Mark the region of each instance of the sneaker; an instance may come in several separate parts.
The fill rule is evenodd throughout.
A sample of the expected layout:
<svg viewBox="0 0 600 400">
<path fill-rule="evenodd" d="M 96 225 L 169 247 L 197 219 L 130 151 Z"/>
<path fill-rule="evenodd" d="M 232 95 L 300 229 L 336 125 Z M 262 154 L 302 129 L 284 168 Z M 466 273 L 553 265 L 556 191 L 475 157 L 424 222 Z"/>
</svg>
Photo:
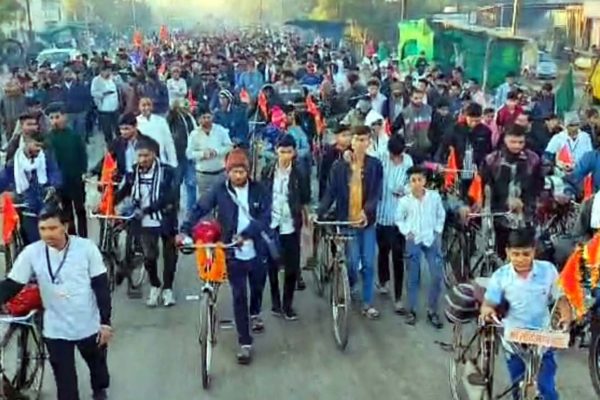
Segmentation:
<svg viewBox="0 0 600 400">
<path fill-rule="evenodd" d="M 262 319 L 259 315 L 254 315 L 256 316 L 251 316 L 251 331 L 254 333 L 260 333 L 264 332 L 264 323 Z"/>
<path fill-rule="evenodd" d="M 371 306 L 365 306 L 362 311 L 362 314 L 368 318 L 369 319 L 374 320 L 379 318 L 380 314 L 378 310 Z"/>
<path fill-rule="evenodd" d="M 306 284 L 303 279 L 301 275 L 298 279 L 297 284 L 297 289 L 298 291 L 302 291 L 306 289 Z"/>
<path fill-rule="evenodd" d="M 176 303 L 173 293 L 174 292 L 170 289 L 164 289 L 162 293 L 162 297 L 164 306 L 166 307 L 170 307 L 175 305 Z"/>
<path fill-rule="evenodd" d="M 248 345 L 242 345 L 236 356 L 238 364 L 243 365 L 248 365 L 251 363 L 252 357 L 252 346 Z"/>
<path fill-rule="evenodd" d="M 407 312 L 403 305 L 402 301 L 396 301 L 394 305 L 394 309 L 395 313 L 402 316 L 407 314 Z"/>
<path fill-rule="evenodd" d="M 406 320 L 405 321 L 407 325 L 413 326 L 416 324 L 417 320 L 416 314 L 414 311 L 410 311 L 406 316 Z"/>
<path fill-rule="evenodd" d="M 108 400 L 108 394 L 106 389 L 100 389 L 102 390 L 97 390 L 93 392 L 92 399 L 95 400 Z"/>
<path fill-rule="evenodd" d="M 388 295 L 389 293 L 388 283 L 386 282 L 385 284 L 381 285 L 377 284 L 376 286 L 377 292 L 381 295 Z"/>
<path fill-rule="evenodd" d="M 271 310 L 271 314 L 276 317 L 281 318 L 285 315 L 280 307 L 273 307 Z"/>
<path fill-rule="evenodd" d="M 435 312 L 428 311 L 427 316 L 429 323 L 436 329 L 441 329 L 443 328 L 443 324 L 440 319 L 437 313 Z"/>
<path fill-rule="evenodd" d="M 285 320 L 290 321 L 297 321 L 299 318 L 296 312 L 292 309 L 290 309 L 284 313 L 284 316 Z"/>
<path fill-rule="evenodd" d="M 157 307 L 159 302 L 159 300 L 161 293 L 161 288 L 157 287 L 151 287 L 150 292 L 147 299 L 146 305 L 149 307 Z"/>
</svg>

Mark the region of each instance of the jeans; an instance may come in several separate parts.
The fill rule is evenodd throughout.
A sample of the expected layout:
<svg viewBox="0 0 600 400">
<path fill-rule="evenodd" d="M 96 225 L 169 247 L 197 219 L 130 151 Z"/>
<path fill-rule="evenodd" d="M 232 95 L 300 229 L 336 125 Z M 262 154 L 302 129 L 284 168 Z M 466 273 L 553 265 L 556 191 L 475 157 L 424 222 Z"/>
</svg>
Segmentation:
<svg viewBox="0 0 600 400">
<path fill-rule="evenodd" d="M 261 311 L 263 291 L 266 279 L 266 270 L 264 264 L 260 262 L 258 258 L 250 260 L 240 260 L 233 258 L 227 260 L 228 270 L 228 277 L 232 292 L 235 322 L 238 335 L 238 343 L 241 345 L 251 345 L 253 341 L 250 333 L 249 316 L 259 315 Z M 250 305 L 248 305 L 248 283 L 250 288 Z"/>
<path fill-rule="evenodd" d="M 404 257 L 405 239 L 396 226 L 391 226 L 377 225 L 376 229 L 378 250 L 378 276 L 380 285 L 385 285 L 390 279 L 389 257 L 391 252 L 392 257 L 394 285 L 394 300 L 397 302 L 401 300 L 403 288 L 404 274 Z"/>
<path fill-rule="evenodd" d="M 84 141 L 87 140 L 87 132 L 86 125 L 87 111 L 82 112 L 78 113 L 67 114 L 69 125 L 74 132 L 81 136 Z"/>
<path fill-rule="evenodd" d="M 558 400 L 559 396 L 555 386 L 555 378 L 557 370 L 557 366 L 554 354 L 552 351 L 547 351 L 542 358 L 542 363 L 538 375 L 538 389 L 544 400 Z M 511 380 L 514 383 L 522 379 L 525 372 L 525 365 L 523 361 L 519 356 L 510 354 L 507 353 L 507 365 Z M 517 400 L 519 399 L 518 392 L 516 389 L 513 393 L 513 398 Z"/>
<path fill-rule="evenodd" d="M 350 228 L 349 233 L 356 235 L 352 240 L 347 243 L 346 252 L 348 267 L 349 282 L 351 287 L 354 287 L 358 280 L 359 265 L 363 265 L 361 271 L 362 277 L 362 299 L 365 306 L 372 305 L 374 293 L 374 264 L 376 245 L 376 233 L 375 226 L 371 225 L 360 229 Z"/>
<path fill-rule="evenodd" d="M 153 287 L 167 289 L 172 289 L 176 269 L 177 259 L 177 250 L 175 242 L 175 237 L 172 235 L 162 235 L 159 228 L 153 228 L 141 227 L 141 241 L 143 249 L 145 267 L 149 277 L 150 282 Z M 163 282 L 161 282 L 158 276 L 158 258 L 159 254 L 158 243 L 158 238 L 162 238 L 164 264 L 163 277 Z"/>
<path fill-rule="evenodd" d="M 415 312 L 417 308 L 419 289 L 421 274 L 421 255 L 425 256 L 429 268 L 431 281 L 430 283 L 428 297 L 428 307 L 430 312 L 437 312 L 439 299 L 441 292 L 443 262 L 441 251 L 441 235 L 436 235 L 434 242 L 428 247 L 407 239 L 406 244 L 406 248 L 408 268 L 408 278 L 407 285 L 409 310 Z"/>
<path fill-rule="evenodd" d="M 184 184 L 186 192 L 186 211 L 191 211 L 195 205 L 197 201 L 196 173 L 195 168 L 195 163 L 188 160 L 185 169 L 183 179 Z"/>
<path fill-rule="evenodd" d="M 224 180 L 224 171 L 216 174 L 211 174 L 196 172 L 196 178 L 198 193 L 199 198 L 201 198 L 208 192 L 213 189 L 216 185 Z"/>
<path fill-rule="evenodd" d="M 279 235 L 279 241 L 282 261 L 284 268 L 284 274 L 283 299 L 281 298 L 279 286 L 279 265 L 271 261 L 269 271 L 269 280 L 271 295 L 273 309 L 278 309 L 282 307 L 283 312 L 288 312 L 292 310 L 293 299 L 297 281 L 300 274 L 300 235 L 298 231 L 293 233 L 284 235 Z"/>
<path fill-rule="evenodd" d="M 77 341 L 73 341 L 58 339 L 45 339 L 46 347 L 48 351 L 50 363 L 54 374 L 56 383 L 58 400 L 79 400 L 78 383 L 75 361 L 75 347 L 77 347 L 82 357 L 85 361 L 90 371 L 91 385 L 94 392 L 109 388 L 109 375 L 107 363 L 107 346 L 99 347 L 96 340 L 98 336 L 94 335 Z"/>
<path fill-rule="evenodd" d="M 113 112 L 98 112 L 98 123 L 100 129 L 104 135 L 106 144 L 108 145 L 111 143 L 117 132 L 119 116 L 118 111 Z"/>
</svg>

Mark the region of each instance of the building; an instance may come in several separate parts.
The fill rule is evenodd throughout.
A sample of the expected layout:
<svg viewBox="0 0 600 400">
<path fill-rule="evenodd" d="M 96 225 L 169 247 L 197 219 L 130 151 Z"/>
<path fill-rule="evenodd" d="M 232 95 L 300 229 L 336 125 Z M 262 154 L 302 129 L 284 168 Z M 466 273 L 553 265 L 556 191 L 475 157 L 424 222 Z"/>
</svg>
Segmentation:
<svg viewBox="0 0 600 400">
<path fill-rule="evenodd" d="M 39 32 L 62 22 L 65 18 L 64 6 L 62 0 L 17 0 L 21 5 L 21 11 L 16 12 L 14 17 L 11 22 L 0 25 L 0 28 L 7 36 L 15 38 L 25 38 L 29 29 L 29 21 L 31 21 L 31 27 L 34 32 Z M 28 4 L 30 12 L 29 17 L 27 13 Z"/>
</svg>

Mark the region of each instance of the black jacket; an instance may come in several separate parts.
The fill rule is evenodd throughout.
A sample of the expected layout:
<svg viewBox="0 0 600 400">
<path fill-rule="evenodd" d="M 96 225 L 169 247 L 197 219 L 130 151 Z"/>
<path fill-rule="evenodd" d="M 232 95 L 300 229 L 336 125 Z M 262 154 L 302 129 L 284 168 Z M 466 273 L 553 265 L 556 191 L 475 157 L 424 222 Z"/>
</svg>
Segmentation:
<svg viewBox="0 0 600 400">
<path fill-rule="evenodd" d="M 319 188 L 319 200 L 323 197 L 326 189 L 327 183 L 333 164 L 338 160 L 342 158 L 343 152 L 338 149 L 335 145 L 325 145 L 323 155 L 321 159 L 321 163 L 318 174 Z"/>
<path fill-rule="evenodd" d="M 298 233 L 302 225 L 302 207 L 310 203 L 311 196 L 309 179 L 295 161 L 292 165 L 288 187 L 288 202 L 294 223 L 294 227 Z M 269 192 L 272 198 L 275 173 L 277 162 L 274 162 L 263 170 L 261 182 Z"/>
<path fill-rule="evenodd" d="M 120 136 L 113 140 L 108 149 L 108 152 L 113 156 L 117 163 L 117 169 L 119 176 L 124 176 L 127 172 L 126 154 L 128 145 L 128 141 Z M 137 140 L 143 139 L 153 143 L 154 149 L 156 155 L 160 155 L 160 146 L 155 140 L 148 136 L 144 135 L 138 131 L 137 136 Z M 101 172 L 103 159 L 101 159 L 97 165 L 92 169 L 92 173 L 99 175 Z"/>
<path fill-rule="evenodd" d="M 454 147 L 457 157 L 458 169 L 462 168 L 464 158 L 467 145 L 470 142 L 473 149 L 473 161 L 479 168 L 483 164 L 485 157 L 492 151 L 491 130 L 484 125 L 480 124 L 471 129 L 466 124 L 456 124 L 451 130 L 446 133 L 442 139 L 442 143 L 436 155 L 436 159 L 439 163 L 446 164 L 448 158 L 450 145 Z"/>
</svg>

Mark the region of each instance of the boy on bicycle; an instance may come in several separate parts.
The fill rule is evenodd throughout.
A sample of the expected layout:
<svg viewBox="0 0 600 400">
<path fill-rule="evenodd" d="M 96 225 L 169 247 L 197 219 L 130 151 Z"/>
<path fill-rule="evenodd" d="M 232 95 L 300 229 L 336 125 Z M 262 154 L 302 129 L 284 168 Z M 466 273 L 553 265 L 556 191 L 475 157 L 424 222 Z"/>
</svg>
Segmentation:
<svg viewBox="0 0 600 400">
<path fill-rule="evenodd" d="M 554 301 L 558 301 L 558 310 L 560 314 L 559 326 L 567 327 L 571 319 L 571 308 L 565 297 L 560 295 L 557 286 L 558 271 L 552 263 L 534 259 L 535 253 L 535 236 L 531 229 L 525 229 L 513 230 L 509 235 L 507 253 L 510 263 L 502 267 L 493 273 L 487 285 L 484 302 L 481 308 L 481 317 L 489 321 L 497 318 L 498 310 L 501 305 L 508 305 L 508 311 L 502 320 L 505 328 L 544 329 L 550 325 L 551 318 L 549 305 Z M 553 351 L 549 350 L 543 356 L 538 377 L 538 388 L 544 400 L 555 400 L 559 398 L 555 385 L 555 379 L 557 367 Z M 515 383 L 522 379 L 525 369 L 525 363 L 518 355 L 507 352 L 507 365 L 512 382 Z"/>
</svg>

